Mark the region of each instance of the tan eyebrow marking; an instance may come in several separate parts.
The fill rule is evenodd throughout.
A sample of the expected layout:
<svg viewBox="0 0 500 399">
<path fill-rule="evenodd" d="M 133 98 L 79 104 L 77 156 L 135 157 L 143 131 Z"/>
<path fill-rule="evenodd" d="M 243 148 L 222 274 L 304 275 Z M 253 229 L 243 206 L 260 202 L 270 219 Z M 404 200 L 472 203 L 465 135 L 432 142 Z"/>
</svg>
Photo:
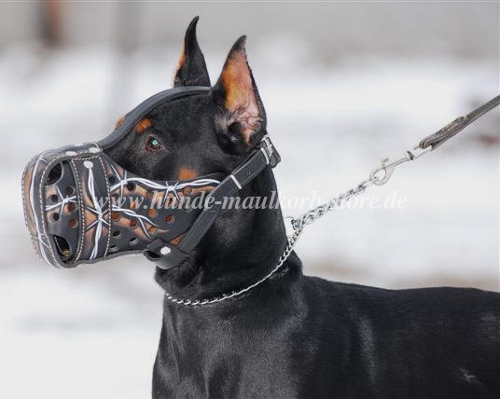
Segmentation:
<svg viewBox="0 0 500 399">
<path fill-rule="evenodd" d="M 138 134 L 142 134 L 147 128 L 151 127 L 152 123 L 150 119 L 146 118 L 144 119 L 143 119 L 137 124 L 135 129 Z"/>
</svg>

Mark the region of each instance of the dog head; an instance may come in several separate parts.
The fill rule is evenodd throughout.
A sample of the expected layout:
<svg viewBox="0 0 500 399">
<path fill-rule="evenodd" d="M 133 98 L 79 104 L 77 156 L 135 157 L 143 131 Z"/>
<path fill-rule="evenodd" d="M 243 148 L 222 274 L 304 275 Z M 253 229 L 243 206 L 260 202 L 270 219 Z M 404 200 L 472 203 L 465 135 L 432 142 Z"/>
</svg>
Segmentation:
<svg viewBox="0 0 500 399">
<path fill-rule="evenodd" d="M 77 144 L 46 151 L 29 163 L 23 175 L 23 184 L 27 225 L 31 232 L 35 246 L 48 263 L 70 268 L 82 262 L 96 261 L 107 256 L 147 250 L 150 260 L 165 259 L 165 269 L 180 264 L 189 254 L 214 222 L 218 213 L 199 208 L 167 208 L 172 204 L 181 203 L 181 197 L 197 198 L 219 186 L 211 197 L 229 195 L 242 189 L 269 165 L 273 168 L 280 160 L 266 133 L 265 112 L 246 58 L 244 37 L 240 38 L 231 49 L 217 83 L 212 88 L 203 55 L 196 41 L 196 17 L 188 27 L 180 60 L 175 74 L 174 85 L 179 88 L 162 92 L 139 104 L 111 135 L 96 143 Z M 197 223 L 191 235 L 179 244 L 182 235 Z M 145 204 L 134 202 L 124 207 L 122 200 L 147 200 Z M 167 243 L 179 248 L 166 248 Z"/>
</svg>

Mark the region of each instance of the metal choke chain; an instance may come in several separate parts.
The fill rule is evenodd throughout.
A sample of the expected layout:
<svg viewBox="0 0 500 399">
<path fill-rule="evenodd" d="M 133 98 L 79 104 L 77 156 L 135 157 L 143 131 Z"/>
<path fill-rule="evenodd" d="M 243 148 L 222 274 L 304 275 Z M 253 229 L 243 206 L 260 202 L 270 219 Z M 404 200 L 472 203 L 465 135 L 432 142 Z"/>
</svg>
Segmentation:
<svg viewBox="0 0 500 399">
<path fill-rule="evenodd" d="M 302 231 L 296 231 L 288 240 L 287 244 L 275 267 L 265 276 L 256 282 L 238 291 L 234 291 L 229 294 L 223 294 L 222 296 L 209 299 L 198 300 L 184 299 L 177 299 L 167 292 L 165 294 L 166 299 L 174 303 L 187 306 L 197 306 L 214 304 L 228 300 L 241 295 L 247 292 L 261 284 L 267 280 L 282 267 L 292 252 L 295 245 Z"/>
</svg>

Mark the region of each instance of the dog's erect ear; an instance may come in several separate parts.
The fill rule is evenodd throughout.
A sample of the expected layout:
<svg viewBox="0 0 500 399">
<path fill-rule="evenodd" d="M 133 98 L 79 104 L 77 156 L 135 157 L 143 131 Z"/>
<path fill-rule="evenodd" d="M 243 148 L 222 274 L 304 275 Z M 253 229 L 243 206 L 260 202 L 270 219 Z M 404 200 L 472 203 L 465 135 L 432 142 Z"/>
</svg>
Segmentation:
<svg viewBox="0 0 500 399">
<path fill-rule="evenodd" d="M 247 62 L 245 47 L 246 36 L 242 36 L 233 46 L 225 63 L 221 76 L 212 91 L 215 102 L 219 109 L 216 118 L 217 129 L 221 144 L 232 152 L 239 153 L 245 152 L 254 147 L 261 139 L 265 133 L 266 115 L 251 70 Z"/>
<path fill-rule="evenodd" d="M 181 54 L 174 80 L 174 87 L 183 86 L 211 86 L 210 80 L 204 57 L 197 42 L 196 31 L 196 27 L 199 17 L 195 17 L 191 22 L 187 29 Z"/>
</svg>

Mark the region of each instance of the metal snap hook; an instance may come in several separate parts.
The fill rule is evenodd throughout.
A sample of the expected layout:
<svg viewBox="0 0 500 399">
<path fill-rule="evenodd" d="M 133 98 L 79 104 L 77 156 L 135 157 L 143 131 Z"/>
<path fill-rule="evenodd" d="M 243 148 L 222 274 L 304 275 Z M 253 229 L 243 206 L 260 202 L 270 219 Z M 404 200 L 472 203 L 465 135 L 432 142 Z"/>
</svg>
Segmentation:
<svg viewBox="0 0 500 399">
<path fill-rule="evenodd" d="M 404 155 L 392 161 L 388 158 L 381 159 L 381 165 L 374 169 L 370 173 L 370 177 L 374 184 L 379 185 L 383 185 L 387 183 L 391 177 L 396 167 L 397 166 L 405 162 L 410 161 L 414 159 L 414 155 L 409 151 L 405 151 Z M 380 171 L 384 171 L 384 175 L 380 176 Z"/>
</svg>

